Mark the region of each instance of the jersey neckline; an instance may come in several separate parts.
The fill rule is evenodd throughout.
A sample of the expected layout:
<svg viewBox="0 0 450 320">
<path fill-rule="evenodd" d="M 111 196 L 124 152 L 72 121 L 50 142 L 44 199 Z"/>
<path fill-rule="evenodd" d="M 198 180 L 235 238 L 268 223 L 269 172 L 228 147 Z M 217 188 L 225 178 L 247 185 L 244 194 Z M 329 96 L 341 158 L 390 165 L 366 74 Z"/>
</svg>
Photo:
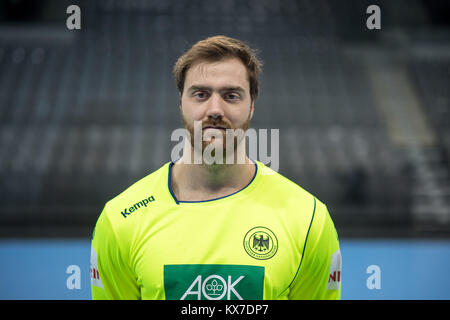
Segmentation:
<svg viewBox="0 0 450 320">
<path fill-rule="evenodd" d="M 192 203 L 209 203 L 233 196 L 242 192 L 247 189 L 253 184 L 258 174 L 258 166 L 257 161 L 250 159 L 254 164 L 255 166 L 255 172 L 252 178 L 248 184 L 244 187 L 243 188 L 228 195 L 220 197 L 207 200 L 195 201 L 181 201 L 177 199 L 172 189 L 171 182 L 171 180 L 172 168 L 175 163 L 172 161 L 169 162 L 168 167 L 168 182 L 167 186 L 171 196 L 177 205 L 187 203 L 187 204 Z"/>
</svg>

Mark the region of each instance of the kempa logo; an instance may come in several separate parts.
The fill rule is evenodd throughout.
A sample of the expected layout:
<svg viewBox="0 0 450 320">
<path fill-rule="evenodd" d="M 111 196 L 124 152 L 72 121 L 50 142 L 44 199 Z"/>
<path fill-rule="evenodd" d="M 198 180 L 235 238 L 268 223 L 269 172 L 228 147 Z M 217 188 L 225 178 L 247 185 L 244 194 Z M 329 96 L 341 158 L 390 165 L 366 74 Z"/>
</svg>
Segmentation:
<svg viewBox="0 0 450 320">
<path fill-rule="evenodd" d="M 264 275 L 264 267 L 260 266 L 234 265 L 208 264 L 192 264 L 187 265 L 164 265 L 164 280 L 165 298 L 168 300 L 261 300 L 263 297 Z"/>
<path fill-rule="evenodd" d="M 126 218 L 128 214 L 129 215 L 135 211 L 136 211 L 142 207 L 142 206 L 147 207 L 148 204 L 156 200 L 154 199 L 153 195 L 148 198 L 144 199 L 139 202 L 128 208 L 125 208 L 121 213 L 125 219 Z M 130 211 L 127 211 L 128 210 Z"/>
<path fill-rule="evenodd" d="M 222 276 L 213 274 L 209 276 L 202 281 L 202 276 L 200 275 L 194 280 L 190 286 L 183 295 L 180 300 L 184 300 L 189 295 L 193 295 L 197 297 L 197 300 L 201 300 L 202 294 L 205 299 L 211 300 L 219 300 L 223 299 L 226 294 L 226 300 L 231 300 L 231 293 L 239 300 L 244 300 L 235 288 L 235 286 L 246 276 L 241 276 L 233 281 L 229 274 L 226 281 Z"/>
</svg>

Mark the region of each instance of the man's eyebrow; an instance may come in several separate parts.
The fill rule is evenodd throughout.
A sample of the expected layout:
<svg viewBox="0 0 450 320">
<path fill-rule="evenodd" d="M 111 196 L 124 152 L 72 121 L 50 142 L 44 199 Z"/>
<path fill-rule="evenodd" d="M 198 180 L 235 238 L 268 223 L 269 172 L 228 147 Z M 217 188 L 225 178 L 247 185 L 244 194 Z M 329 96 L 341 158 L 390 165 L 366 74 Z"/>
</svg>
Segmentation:
<svg viewBox="0 0 450 320">
<path fill-rule="evenodd" d="M 245 90 L 242 87 L 238 86 L 233 86 L 231 87 L 224 87 L 223 90 L 228 91 L 234 91 L 238 92 L 242 94 L 245 94 Z"/>
<path fill-rule="evenodd" d="M 196 85 L 192 85 L 194 86 L 189 87 L 187 91 L 190 92 L 198 90 L 209 90 L 209 91 L 213 89 L 211 87 Z"/>
<path fill-rule="evenodd" d="M 239 86 L 224 86 L 226 87 L 220 88 L 220 91 L 234 91 L 238 92 L 242 94 L 245 94 L 245 89 Z M 210 91 L 214 90 L 211 87 L 198 85 L 191 85 L 193 86 L 189 87 L 187 91 L 190 92 L 196 91 L 199 90 Z"/>
</svg>

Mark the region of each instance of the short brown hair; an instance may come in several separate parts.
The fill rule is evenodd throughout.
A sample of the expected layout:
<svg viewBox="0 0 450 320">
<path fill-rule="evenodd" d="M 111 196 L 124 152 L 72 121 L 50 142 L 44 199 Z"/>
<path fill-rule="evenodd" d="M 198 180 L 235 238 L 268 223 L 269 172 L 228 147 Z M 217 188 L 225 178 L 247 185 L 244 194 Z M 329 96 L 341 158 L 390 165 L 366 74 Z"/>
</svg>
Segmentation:
<svg viewBox="0 0 450 320">
<path fill-rule="evenodd" d="M 259 91 L 259 82 L 258 77 L 262 70 L 262 62 L 256 57 L 256 51 L 252 49 L 245 43 L 239 40 L 220 35 L 207 38 L 198 42 L 179 58 L 174 66 L 173 71 L 177 87 L 181 95 L 184 89 L 184 85 L 186 74 L 190 67 L 196 62 L 201 60 L 205 60 L 209 62 L 214 62 L 233 57 L 239 58 L 247 69 L 248 78 L 250 86 L 250 95 L 253 102 L 257 98 Z"/>
</svg>

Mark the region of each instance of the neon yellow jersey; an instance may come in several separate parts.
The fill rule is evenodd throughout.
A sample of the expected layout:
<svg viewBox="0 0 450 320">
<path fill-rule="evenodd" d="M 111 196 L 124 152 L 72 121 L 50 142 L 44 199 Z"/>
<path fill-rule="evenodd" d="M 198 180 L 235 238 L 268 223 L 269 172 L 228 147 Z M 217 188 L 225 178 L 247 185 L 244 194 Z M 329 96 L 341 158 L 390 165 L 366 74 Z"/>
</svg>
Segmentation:
<svg viewBox="0 0 450 320">
<path fill-rule="evenodd" d="M 93 299 L 243 300 L 306 299 L 340 299 L 342 263 L 337 232 L 326 206 L 316 198 L 291 181 L 257 161 L 255 174 L 251 182 L 243 189 L 226 197 L 205 201 L 187 202 L 177 201 L 171 190 L 170 181 L 172 162 L 167 163 L 159 169 L 140 180 L 111 200 L 107 202 L 97 222 L 92 240 L 91 257 L 91 286 Z"/>
</svg>

